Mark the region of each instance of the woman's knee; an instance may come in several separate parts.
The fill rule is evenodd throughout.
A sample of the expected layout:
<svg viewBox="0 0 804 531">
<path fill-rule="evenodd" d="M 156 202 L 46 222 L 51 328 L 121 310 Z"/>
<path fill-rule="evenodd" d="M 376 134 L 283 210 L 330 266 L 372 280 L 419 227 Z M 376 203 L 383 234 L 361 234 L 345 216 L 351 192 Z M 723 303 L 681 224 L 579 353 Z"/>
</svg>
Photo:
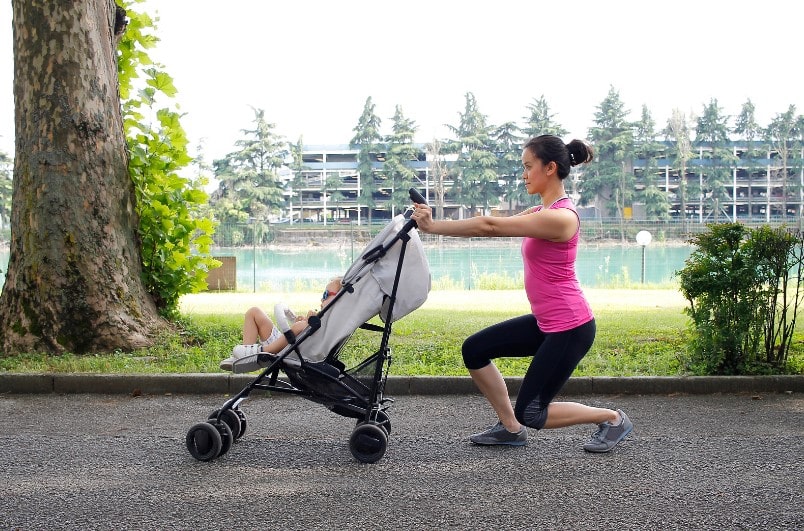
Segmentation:
<svg viewBox="0 0 804 531">
<path fill-rule="evenodd" d="M 477 347 L 476 342 L 472 341 L 472 337 L 468 337 L 462 345 L 462 356 L 465 367 L 471 370 L 475 370 L 480 369 L 491 363 L 491 359 L 481 350 Z"/>
<path fill-rule="evenodd" d="M 538 400 L 533 400 L 524 405 L 517 403 L 515 410 L 515 417 L 521 424 L 538 430 L 543 428 L 547 421 L 548 407 L 549 404 L 544 404 Z"/>
</svg>

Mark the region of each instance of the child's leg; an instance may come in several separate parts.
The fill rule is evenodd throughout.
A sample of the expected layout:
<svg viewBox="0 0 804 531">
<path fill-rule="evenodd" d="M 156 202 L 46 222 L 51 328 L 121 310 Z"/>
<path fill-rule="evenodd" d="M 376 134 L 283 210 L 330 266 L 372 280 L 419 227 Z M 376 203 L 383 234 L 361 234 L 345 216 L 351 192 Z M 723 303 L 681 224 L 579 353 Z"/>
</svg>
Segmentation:
<svg viewBox="0 0 804 531">
<path fill-rule="evenodd" d="M 246 311 L 243 328 L 243 344 L 247 345 L 256 343 L 263 339 L 267 339 L 273 330 L 274 324 L 264 311 L 257 307 L 253 307 Z"/>
</svg>

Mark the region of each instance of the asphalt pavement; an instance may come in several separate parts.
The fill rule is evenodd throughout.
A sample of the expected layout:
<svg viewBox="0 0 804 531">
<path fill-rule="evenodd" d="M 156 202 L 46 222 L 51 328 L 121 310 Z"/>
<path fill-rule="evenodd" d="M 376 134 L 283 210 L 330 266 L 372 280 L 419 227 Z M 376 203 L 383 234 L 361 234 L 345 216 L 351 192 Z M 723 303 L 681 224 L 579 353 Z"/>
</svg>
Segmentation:
<svg viewBox="0 0 804 531">
<path fill-rule="evenodd" d="M 56 392 L 0 394 L 0 446 L 0 529 L 146 529 L 496 529 L 804 529 L 802 457 L 804 453 L 804 395 L 793 390 L 744 392 L 569 393 L 564 397 L 592 405 L 623 408 L 635 424 L 634 432 L 610 454 L 588 454 L 581 449 L 595 426 L 578 426 L 555 430 L 529 431 L 529 445 L 519 448 L 477 447 L 466 438 L 495 420 L 484 399 L 475 393 L 429 394 L 401 393 L 389 411 L 392 427 L 387 453 L 375 464 L 361 464 L 352 457 L 347 444 L 355 422 L 299 397 L 254 395 L 240 406 L 248 420 L 247 431 L 226 455 L 207 463 L 194 460 L 184 446 L 187 430 L 224 402 L 228 393 L 179 394 Z"/>
</svg>

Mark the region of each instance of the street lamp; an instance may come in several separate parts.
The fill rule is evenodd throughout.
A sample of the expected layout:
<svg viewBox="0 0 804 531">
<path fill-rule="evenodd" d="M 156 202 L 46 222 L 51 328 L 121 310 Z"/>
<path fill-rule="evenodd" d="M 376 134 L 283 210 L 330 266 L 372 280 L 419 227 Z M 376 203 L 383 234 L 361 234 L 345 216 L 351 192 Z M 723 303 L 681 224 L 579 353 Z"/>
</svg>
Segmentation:
<svg viewBox="0 0 804 531">
<path fill-rule="evenodd" d="M 652 239 L 651 233 L 645 230 L 640 230 L 636 235 L 636 241 L 642 248 L 642 260 L 641 281 L 643 285 L 645 281 L 645 264 L 646 248 L 650 243 Z"/>
</svg>

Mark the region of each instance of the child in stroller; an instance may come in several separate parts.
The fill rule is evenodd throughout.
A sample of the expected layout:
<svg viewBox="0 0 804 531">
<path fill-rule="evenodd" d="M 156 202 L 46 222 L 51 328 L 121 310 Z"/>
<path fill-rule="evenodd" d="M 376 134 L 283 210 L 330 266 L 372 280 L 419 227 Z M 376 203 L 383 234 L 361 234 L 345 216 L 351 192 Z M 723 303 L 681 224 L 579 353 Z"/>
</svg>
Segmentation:
<svg viewBox="0 0 804 531">
<path fill-rule="evenodd" d="M 349 439 L 349 449 L 355 458 L 364 463 L 376 462 L 384 455 L 391 427 L 387 411 L 393 399 L 383 396 L 392 356 L 389 341 L 393 323 L 421 306 L 427 298 L 431 284 L 429 267 L 414 220 L 408 219 L 410 212 L 398 215 L 375 237 L 342 277 L 339 290 L 325 299 L 330 299 L 317 314 L 309 316 L 303 329 L 297 333 L 288 324 L 284 305 L 275 307 L 276 322 L 288 344 L 277 353 L 257 352 L 232 360 L 232 372 L 240 373 L 263 369 L 253 381 L 208 416 L 207 420 L 191 427 L 185 439 L 186 448 L 195 459 L 209 461 L 226 454 L 234 442 L 244 435 L 248 423 L 240 405 L 255 390 L 295 394 L 325 406 L 334 413 L 358 421 Z M 339 354 L 357 328 L 382 333 L 382 338 L 375 352 L 348 369 Z M 424 204 L 424 198 L 414 189 L 410 189 L 411 199 L 416 203 Z M 383 326 L 368 322 L 378 316 Z"/>
<path fill-rule="evenodd" d="M 235 362 L 246 357 L 261 353 L 268 353 L 277 354 L 288 345 L 288 341 L 279 328 L 260 307 L 252 307 L 245 313 L 243 328 L 243 343 L 234 347 L 231 356 L 221 361 L 220 368 L 229 371 L 233 371 Z M 333 277 L 327 284 L 320 303 L 321 310 L 332 301 L 342 287 L 342 277 Z M 287 309 L 285 316 L 292 325 L 291 330 L 296 336 L 307 327 L 309 318 L 317 314 L 311 309 L 305 317 L 297 316 Z"/>
</svg>

